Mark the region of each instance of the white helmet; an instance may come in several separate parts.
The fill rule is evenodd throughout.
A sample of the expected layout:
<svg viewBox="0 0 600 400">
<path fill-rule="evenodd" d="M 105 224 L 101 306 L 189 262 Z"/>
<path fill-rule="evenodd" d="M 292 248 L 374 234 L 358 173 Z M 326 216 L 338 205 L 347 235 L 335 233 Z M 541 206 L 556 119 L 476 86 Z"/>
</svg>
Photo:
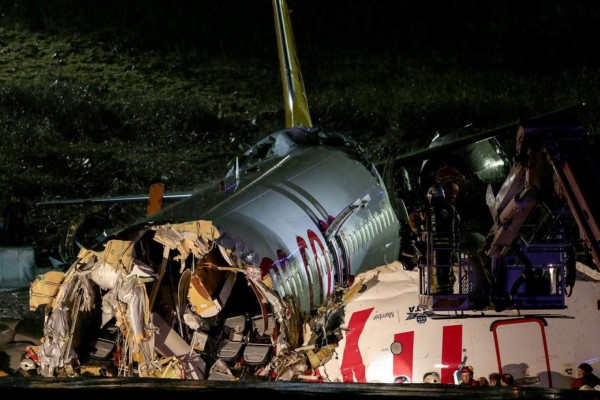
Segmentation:
<svg viewBox="0 0 600 400">
<path fill-rule="evenodd" d="M 19 365 L 20 369 L 24 370 L 25 371 L 29 371 L 36 370 L 36 366 L 33 360 L 29 358 L 24 358 L 20 363 Z"/>
<path fill-rule="evenodd" d="M 438 373 L 434 371 L 433 372 L 429 372 L 425 374 L 423 381 L 423 383 L 440 383 L 440 381 L 441 381 Z"/>
</svg>

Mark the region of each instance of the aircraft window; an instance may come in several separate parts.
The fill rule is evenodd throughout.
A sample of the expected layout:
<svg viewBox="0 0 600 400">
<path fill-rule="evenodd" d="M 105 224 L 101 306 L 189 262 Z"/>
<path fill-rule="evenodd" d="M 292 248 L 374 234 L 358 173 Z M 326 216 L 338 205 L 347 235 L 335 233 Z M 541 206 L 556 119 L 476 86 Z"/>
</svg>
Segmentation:
<svg viewBox="0 0 600 400">
<path fill-rule="evenodd" d="M 379 231 L 378 217 L 377 215 L 373 215 L 369 220 L 369 226 L 374 237 Z"/>
<path fill-rule="evenodd" d="M 307 261 L 308 271 L 310 282 L 309 288 L 313 293 L 313 301 L 320 298 L 322 289 L 322 287 L 319 282 L 319 274 L 317 270 L 317 266 L 315 264 L 315 260 L 312 256 L 312 252 L 308 250 L 307 255 Z"/>
<path fill-rule="evenodd" d="M 354 232 L 352 232 L 349 236 L 350 241 L 349 252 L 353 254 L 357 251 L 356 233 Z"/>
<path fill-rule="evenodd" d="M 369 240 L 374 237 L 373 224 L 374 223 L 373 219 L 369 219 L 371 220 L 368 220 L 366 226 L 367 239 Z"/>
<path fill-rule="evenodd" d="M 299 265 L 297 257 L 289 257 L 287 260 L 287 264 L 285 269 L 286 275 L 286 282 L 290 290 L 290 294 L 299 298 L 303 308 L 308 306 L 309 296 L 301 296 L 302 288 L 308 287 L 307 277 L 305 273 L 305 269 Z"/>
<path fill-rule="evenodd" d="M 377 230 L 378 233 L 383 231 L 383 225 L 384 225 L 382 221 L 383 217 L 383 215 L 382 213 L 378 213 L 376 216 Z"/>
<path fill-rule="evenodd" d="M 381 219 L 380 219 L 382 227 L 383 230 L 389 226 L 389 218 L 387 208 L 383 210 L 382 211 L 380 215 Z"/>
<path fill-rule="evenodd" d="M 327 269 L 327 276 L 328 288 L 329 286 L 329 282 L 333 283 L 332 284 L 331 287 L 333 287 L 333 285 L 335 277 L 335 265 L 333 255 L 328 252 L 324 252 L 324 256 L 326 264 L 325 265 Z M 332 293 L 327 293 L 330 294 Z"/>
<path fill-rule="evenodd" d="M 322 285 L 321 290 L 323 293 L 323 297 L 327 296 L 331 293 L 326 292 L 329 286 L 328 283 L 330 279 L 330 272 L 328 266 L 328 260 L 326 260 L 326 255 L 319 249 L 317 252 L 318 261 L 322 272 Z"/>
<path fill-rule="evenodd" d="M 356 245 L 356 250 L 357 252 L 360 248 L 362 243 L 361 242 L 361 238 L 360 231 L 361 230 L 357 229 L 353 232 L 354 236 Z"/>
<path fill-rule="evenodd" d="M 278 262 L 276 262 L 275 267 L 270 269 L 269 274 L 273 283 L 273 286 L 276 291 L 281 295 L 285 295 L 286 291 L 283 280 L 281 278 L 281 274 L 279 271 L 283 270 L 282 269 Z"/>
<path fill-rule="evenodd" d="M 360 233 L 360 247 L 364 246 L 365 243 L 367 239 L 366 238 L 365 226 L 364 225 L 360 227 L 358 232 Z"/>
<path fill-rule="evenodd" d="M 349 250 L 349 253 L 352 253 L 351 239 L 346 236 L 344 236 L 342 240 L 342 242 L 345 248 Z"/>
<path fill-rule="evenodd" d="M 387 227 L 391 225 L 391 212 L 390 208 L 386 208 L 384 212 L 385 218 L 385 226 Z"/>
</svg>

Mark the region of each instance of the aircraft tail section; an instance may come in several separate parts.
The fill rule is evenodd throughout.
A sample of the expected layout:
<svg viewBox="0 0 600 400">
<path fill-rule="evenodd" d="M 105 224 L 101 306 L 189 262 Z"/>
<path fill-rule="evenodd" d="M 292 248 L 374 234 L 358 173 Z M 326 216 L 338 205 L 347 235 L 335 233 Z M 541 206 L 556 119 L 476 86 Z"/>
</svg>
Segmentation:
<svg viewBox="0 0 600 400">
<path fill-rule="evenodd" d="M 286 119 L 286 128 L 289 128 L 300 125 L 307 127 L 312 127 L 312 123 L 311 119 L 305 90 L 298 59 L 289 15 L 290 13 L 285 0 L 272 0 L 274 11 L 275 25 L 280 63 Z"/>
</svg>

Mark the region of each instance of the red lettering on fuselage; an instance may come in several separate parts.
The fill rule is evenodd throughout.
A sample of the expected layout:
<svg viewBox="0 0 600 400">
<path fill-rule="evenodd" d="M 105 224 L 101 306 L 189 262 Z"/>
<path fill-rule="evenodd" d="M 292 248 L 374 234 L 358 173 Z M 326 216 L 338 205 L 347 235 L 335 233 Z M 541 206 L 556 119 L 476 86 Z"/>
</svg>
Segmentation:
<svg viewBox="0 0 600 400">
<path fill-rule="evenodd" d="M 346 342 L 343 354 L 342 362 L 340 367 L 344 382 L 366 382 L 365 366 L 363 361 L 358 342 L 366 323 L 374 307 L 353 313 L 348 324 L 348 329 L 346 335 Z"/>
<path fill-rule="evenodd" d="M 300 289 L 309 291 L 311 309 L 319 306 L 333 293 L 334 287 L 333 267 L 330 262 L 331 256 L 327 247 L 325 247 L 320 237 L 313 231 L 309 229 L 307 235 L 312 255 L 307 252 L 308 247 L 305 239 L 300 236 L 296 236 L 296 242 L 299 250 L 306 275 L 306 282 L 308 286 Z M 264 258 L 261 267 L 263 274 L 268 270 L 272 270 L 276 274 L 280 274 L 277 263 L 268 264 L 269 258 Z M 281 248 L 276 251 L 278 263 L 281 269 L 287 268 L 287 255 Z M 314 300 L 314 284 L 313 279 L 318 279 L 319 289 L 319 298 Z M 312 257 L 316 271 L 312 271 L 309 257 Z M 325 289 L 323 281 L 324 277 L 328 280 Z M 321 254 L 323 259 L 319 259 Z M 300 279 L 301 282 L 305 280 Z"/>
</svg>

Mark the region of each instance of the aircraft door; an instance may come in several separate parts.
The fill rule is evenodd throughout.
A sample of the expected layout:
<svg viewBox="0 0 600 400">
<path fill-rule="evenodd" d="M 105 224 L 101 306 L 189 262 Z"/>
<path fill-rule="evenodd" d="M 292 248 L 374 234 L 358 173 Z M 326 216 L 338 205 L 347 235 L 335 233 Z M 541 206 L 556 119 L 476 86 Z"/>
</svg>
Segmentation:
<svg viewBox="0 0 600 400">
<path fill-rule="evenodd" d="M 335 271 L 335 280 L 339 286 L 344 288 L 348 286 L 348 282 L 349 274 L 350 267 L 345 248 L 341 240 L 338 236 L 336 236 L 326 242 L 332 255 L 334 259 Z"/>
<path fill-rule="evenodd" d="M 499 372 L 512 374 L 518 386 L 552 387 L 552 381 L 545 330 L 546 322 L 539 318 L 522 318 L 507 320 L 495 321 L 491 327 L 494 337 Z"/>
</svg>

